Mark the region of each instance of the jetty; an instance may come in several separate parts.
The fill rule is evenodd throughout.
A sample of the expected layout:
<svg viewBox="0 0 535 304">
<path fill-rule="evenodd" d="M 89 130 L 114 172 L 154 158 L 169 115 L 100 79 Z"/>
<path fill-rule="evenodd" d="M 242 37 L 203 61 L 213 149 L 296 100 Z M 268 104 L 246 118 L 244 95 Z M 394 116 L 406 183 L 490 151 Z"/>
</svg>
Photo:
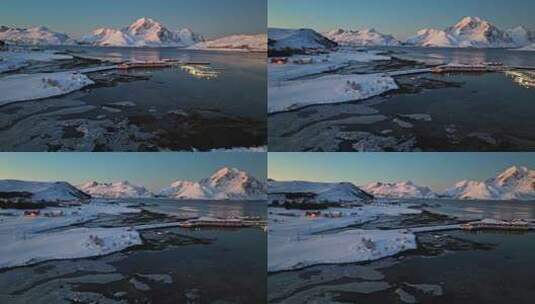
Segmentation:
<svg viewBox="0 0 535 304">
<path fill-rule="evenodd" d="M 176 222 L 153 224 L 138 225 L 131 228 L 139 231 L 161 229 L 178 227 L 183 228 L 200 228 L 204 227 L 225 228 L 235 228 L 258 227 L 265 227 L 267 222 L 259 217 L 246 217 L 226 218 L 204 217 L 197 218 L 184 221 Z"/>
<path fill-rule="evenodd" d="M 176 64 L 175 63 L 171 61 L 147 61 L 143 62 L 128 62 L 117 65 L 117 69 L 124 70 L 134 69 L 139 68 L 162 68 L 171 67 Z"/>
<path fill-rule="evenodd" d="M 480 221 L 467 223 L 461 225 L 461 229 L 466 230 L 499 230 L 520 231 L 524 231 L 535 230 L 535 224 L 533 221 L 523 220 L 522 219 L 509 221 L 490 219 L 485 219 Z"/>
</svg>

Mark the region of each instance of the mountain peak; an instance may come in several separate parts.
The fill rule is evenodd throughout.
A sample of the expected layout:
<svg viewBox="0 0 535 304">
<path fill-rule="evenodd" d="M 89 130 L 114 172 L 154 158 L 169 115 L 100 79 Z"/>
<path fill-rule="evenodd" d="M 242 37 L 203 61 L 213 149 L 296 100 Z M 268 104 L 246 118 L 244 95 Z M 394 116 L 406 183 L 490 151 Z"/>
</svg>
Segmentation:
<svg viewBox="0 0 535 304">
<path fill-rule="evenodd" d="M 186 181 L 176 181 L 166 188 L 161 191 L 159 195 L 181 199 L 206 199 L 210 200 L 233 199 L 241 200 L 246 199 L 265 199 L 265 189 L 264 184 L 260 182 L 246 172 L 232 167 L 224 167 L 219 169 L 209 177 L 203 179 L 198 182 Z"/>
<path fill-rule="evenodd" d="M 187 47 L 204 40 L 201 36 L 195 33 L 188 28 L 176 31 L 170 30 L 157 20 L 147 17 L 143 17 L 136 20 L 128 26 L 121 29 L 105 28 L 98 29 L 87 35 L 83 36 L 80 42 L 86 44 L 98 46 L 110 46 L 133 47 L 145 46 L 154 47 Z"/>
</svg>

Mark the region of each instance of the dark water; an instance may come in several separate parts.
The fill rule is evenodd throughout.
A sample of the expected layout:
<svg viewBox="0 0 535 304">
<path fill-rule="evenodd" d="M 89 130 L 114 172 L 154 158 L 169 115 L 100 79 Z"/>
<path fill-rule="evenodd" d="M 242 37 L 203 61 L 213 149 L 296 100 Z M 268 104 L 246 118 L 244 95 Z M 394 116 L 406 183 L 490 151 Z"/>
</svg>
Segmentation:
<svg viewBox="0 0 535 304">
<path fill-rule="evenodd" d="M 174 110 L 178 108 L 189 109 L 216 109 L 232 115 L 248 117 L 259 119 L 265 119 L 266 111 L 266 77 L 265 54 L 256 53 L 211 52 L 170 48 L 110 48 L 88 47 L 64 47 L 59 50 L 75 51 L 74 55 L 107 60 L 122 61 L 126 60 L 151 61 L 169 59 L 197 62 L 209 62 L 213 68 L 217 69 L 220 73 L 216 79 L 207 80 L 197 78 L 178 68 L 145 70 L 131 70 L 133 75 L 148 75 L 152 77 L 148 80 L 122 83 L 115 87 L 95 89 L 81 99 L 99 104 L 124 101 L 131 101 L 145 108 L 152 107 L 159 111 Z"/>
<path fill-rule="evenodd" d="M 40 303 L 154 303 L 165 304 L 188 303 L 194 304 L 213 303 L 266 303 L 267 233 L 260 228 L 245 228 L 241 229 L 215 228 L 185 229 L 187 228 L 173 228 L 141 231 L 142 244 L 110 255 L 85 259 L 50 261 L 29 266 L 0 271 L 0 302 L 13 304 Z M 152 214 L 150 223 L 177 221 L 179 216 L 257 216 L 266 217 L 267 207 L 265 202 L 255 201 L 227 201 L 223 202 L 129 199 L 123 201 L 135 204 L 143 203 L 151 205 L 146 209 L 170 214 Z M 143 213 L 134 215 L 122 215 L 123 220 L 128 218 L 128 225 L 144 224 L 149 216 Z M 118 222 L 104 216 L 102 220 L 85 225 L 89 227 L 104 226 L 117 226 Z M 145 275 L 161 276 L 164 280 L 150 278 Z M 124 223 L 118 226 L 128 226 Z"/>
<path fill-rule="evenodd" d="M 535 296 L 535 284 L 533 280 L 533 275 L 535 268 L 533 261 L 533 252 L 535 248 L 535 232 L 519 234 L 483 232 L 479 233 L 461 232 L 448 232 L 450 236 L 470 241 L 488 243 L 493 245 L 493 249 L 484 251 L 478 250 L 460 251 L 434 257 L 412 257 L 384 270 L 387 281 L 396 284 L 407 282 L 414 284 L 430 284 L 442 286 L 444 294 L 442 296 L 434 297 L 413 293 L 424 303 L 497 303 L 532 303 Z M 363 303 L 398 303 L 391 292 L 385 292 Z"/>
<path fill-rule="evenodd" d="M 430 201 L 431 207 L 425 207 L 424 209 L 434 213 L 438 213 L 464 220 L 475 220 L 489 218 L 508 220 L 521 218 L 526 219 L 531 219 L 535 218 L 535 201 L 494 201 L 442 200 Z"/>
<path fill-rule="evenodd" d="M 185 218 L 190 217 L 206 216 L 217 217 L 229 217 L 252 216 L 257 216 L 265 218 L 267 213 L 267 209 L 266 202 L 262 201 L 200 201 L 192 200 L 192 201 L 161 199 L 145 199 L 141 200 L 132 200 L 135 202 L 141 202 L 151 204 L 143 209 L 158 212 L 163 212 Z"/>
<path fill-rule="evenodd" d="M 320 265 L 297 271 L 273 274 L 268 276 L 268 297 L 271 303 L 352 303 L 375 304 L 406 303 L 425 303 L 440 304 L 459 303 L 463 304 L 480 303 L 533 303 L 535 293 L 533 253 L 535 249 L 535 232 L 471 232 L 459 230 L 418 234 L 418 250 L 405 252 L 397 256 L 373 262 L 342 265 Z M 464 220 L 487 218 L 507 219 L 520 218 L 533 218 L 535 214 L 535 202 L 490 201 L 426 200 L 407 200 L 416 204 L 426 203 L 425 210 Z M 413 287 L 418 286 L 431 286 L 440 290 L 437 294 Z M 400 290 L 408 295 L 409 302 L 401 301 Z"/>
<path fill-rule="evenodd" d="M 338 104 L 310 106 L 296 111 L 275 114 L 269 116 L 270 149 L 277 151 L 288 151 L 288 147 L 295 151 L 354 151 L 353 145 L 359 140 L 346 140 L 359 132 L 365 132 L 373 136 L 399 142 L 415 142 L 409 149 L 400 146 L 384 145 L 378 151 L 405 151 L 409 150 L 430 151 L 535 151 L 535 88 L 523 86 L 505 73 L 460 73 L 440 75 L 425 73 L 414 75 L 394 77 L 400 86 L 400 90 L 392 91 L 372 99 Z M 523 52 L 500 49 L 446 49 L 424 48 L 382 48 L 394 57 L 405 60 L 415 60 L 432 65 L 448 63 L 459 63 L 472 64 L 486 62 L 501 62 L 509 66 L 535 66 L 535 56 L 533 52 Z M 410 69 L 415 68 L 414 63 L 393 60 L 391 65 L 381 62 L 371 63 L 365 68 L 360 64 L 348 69 L 349 73 L 366 73 Z M 423 114 L 431 115 L 431 122 L 400 117 L 401 114 Z M 384 119 L 370 124 L 361 122 L 374 111 Z M 409 122 L 413 126 L 405 129 L 393 122 L 397 118 Z M 369 105 L 366 111 L 357 107 Z"/>
<path fill-rule="evenodd" d="M 405 59 L 421 61 L 432 63 L 438 62 L 447 63 L 453 63 L 474 64 L 486 62 L 500 62 L 509 66 L 530 66 L 535 67 L 535 53 L 527 51 L 516 51 L 507 49 L 497 48 L 476 49 L 472 48 L 432 48 L 410 47 L 391 47 L 387 48 L 380 48 L 394 52 L 394 56 Z"/>
<path fill-rule="evenodd" d="M 173 283 L 161 289 L 151 291 L 151 298 L 154 303 L 179 303 L 188 301 L 187 293 L 199 296 L 199 301 L 194 303 L 212 303 L 217 300 L 232 303 L 264 303 L 266 291 L 267 253 L 267 237 L 266 232 L 259 228 L 235 229 L 185 229 L 178 228 L 167 230 L 183 237 L 198 240 L 209 240 L 208 244 L 191 244 L 184 246 L 170 246 L 162 250 L 143 250 L 135 251 L 126 259 L 114 264 L 121 273 L 169 273 L 173 279 Z M 156 209 L 161 212 L 169 212 L 174 215 L 183 216 L 216 216 L 220 217 L 235 216 L 259 216 L 265 218 L 267 211 L 266 203 L 262 201 L 184 201 L 162 200 L 142 200 L 146 203 L 155 204 L 146 210 Z"/>
<path fill-rule="evenodd" d="M 418 124 L 411 132 L 418 134 L 424 147 L 434 145 L 438 148 L 440 144 L 433 142 L 444 136 L 444 126 L 454 125 L 460 136 L 469 134 L 473 132 L 480 132 L 488 134 L 499 142 L 510 140 L 517 144 L 505 145 L 499 148 L 516 150 L 535 149 L 535 102 L 535 88 L 526 88 L 519 85 L 503 73 L 488 73 L 486 74 L 461 74 L 439 75 L 426 74 L 418 76 L 436 80 L 460 83 L 461 87 L 455 87 L 425 90 L 416 94 L 401 94 L 392 96 L 379 105 L 375 106 L 380 112 L 389 115 L 417 113 L 425 113 L 430 114 L 433 120 L 430 124 Z M 467 146 L 460 145 L 457 149 L 462 149 Z"/>
<path fill-rule="evenodd" d="M 264 147 L 267 141 L 266 126 L 266 106 L 267 94 L 265 54 L 257 53 L 214 52 L 187 50 L 174 48 L 103 48 L 70 46 L 53 48 L 71 54 L 76 59 L 35 64 L 16 73 L 38 73 L 76 70 L 110 65 L 127 60 L 139 61 L 169 59 L 187 62 L 210 62 L 209 68 L 219 73 L 212 79 L 200 78 L 183 70 L 178 66 L 160 69 L 141 69 L 100 71 L 86 74 L 95 84 L 69 94 L 46 99 L 13 103 L 0 107 L 0 150 L 29 152 L 56 151 L 209 151 L 217 149 Z"/>
</svg>

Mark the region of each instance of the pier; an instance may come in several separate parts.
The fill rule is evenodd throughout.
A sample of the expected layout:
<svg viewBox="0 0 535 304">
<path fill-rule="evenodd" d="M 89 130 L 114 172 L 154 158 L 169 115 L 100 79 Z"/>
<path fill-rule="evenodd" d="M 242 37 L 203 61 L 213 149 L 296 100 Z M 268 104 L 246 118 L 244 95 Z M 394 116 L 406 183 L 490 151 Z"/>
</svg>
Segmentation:
<svg viewBox="0 0 535 304">
<path fill-rule="evenodd" d="M 192 219 L 184 221 L 156 224 L 149 224 L 133 226 L 132 228 L 138 231 L 152 230 L 178 227 L 181 228 L 199 228 L 203 227 L 222 228 L 235 228 L 258 227 L 262 227 L 266 226 L 266 221 L 262 219 L 255 217 L 250 218 L 246 217 L 242 218 L 233 218 L 225 219 L 206 217 L 199 217 L 201 218 Z"/>
</svg>

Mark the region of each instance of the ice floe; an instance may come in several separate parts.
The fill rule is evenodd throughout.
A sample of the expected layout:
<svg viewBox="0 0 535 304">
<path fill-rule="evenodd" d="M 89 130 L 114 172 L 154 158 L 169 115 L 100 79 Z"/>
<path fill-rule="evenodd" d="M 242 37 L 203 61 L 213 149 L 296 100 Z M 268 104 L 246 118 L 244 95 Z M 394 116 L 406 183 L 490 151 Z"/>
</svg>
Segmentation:
<svg viewBox="0 0 535 304">
<path fill-rule="evenodd" d="M 14 75 L 0 78 L 0 90 L 2 93 L 0 96 L 0 105 L 3 105 L 14 102 L 39 99 L 62 95 L 76 91 L 95 83 L 85 75 L 75 72 L 56 72 L 54 73 L 48 73 L 26 74 Z"/>
<path fill-rule="evenodd" d="M 370 75 L 330 75 L 314 79 L 290 81 L 268 87 L 268 112 L 272 113 L 276 112 L 292 110 L 315 104 L 320 104 L 337 103 L 349 101 L 354 101 L 368 98 L 399 88 L 394 79 L 388 76 Z"/>
</svg>

